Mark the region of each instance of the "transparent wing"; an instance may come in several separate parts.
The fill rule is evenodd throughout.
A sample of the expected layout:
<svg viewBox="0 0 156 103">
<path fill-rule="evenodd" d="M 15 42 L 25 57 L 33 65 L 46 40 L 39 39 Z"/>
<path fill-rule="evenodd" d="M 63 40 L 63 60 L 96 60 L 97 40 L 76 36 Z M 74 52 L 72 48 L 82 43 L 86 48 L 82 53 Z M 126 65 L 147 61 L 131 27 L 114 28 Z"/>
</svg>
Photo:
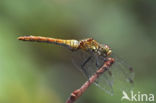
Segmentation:
<svg viewBox="0 0 156 103">
<path fill-rule="evenodd" d="M 133 88 L 133 84 L 134 74 L 133 68 L 132 68 L 122 59 L 121 59 L 115 55 L 114 56 L 114 53 L 112 58 L 116 59 L 115 60 L 115 63 L 108 69 L 109 70 L 105 72 L 98 78 L 97 82 L 97 86 L 98 86 L 105 90 L 107 93 L 112 94 L 113 94 L 113 90 L 115 89 L 119 89 L 121 91 L 128 91 L 128 92 Z M 102 57 L 98 57 L 98 60 L 97 58 L 98 63 L 102 66 L 104 63 L 104 58 Z M 109 85 L 109 89 L 108 87 Z"/>
<path fill-rule="evenodd" d="M 92 54 L 92 53 L 81 50 L 76 50 L 78 51 L 74 51 L 72 55 L 72 61 L 75 66 L 81 71 L 82 71 L 84 75 L 88 78 L 92 76 L 97 70 L 99 68 L 96 67 L 96 63 L 95 58 Z"/>
<path fill-rule="evenodd" d="M 107 71 L 105 72 L 101 75 L 99 77 L 96 81 L 95 84 L 102 89 L 107 93 L 111 95 L 115 94 L 114 93 L 113 88 L 113 80 L 111 71 Z"/>
<path fill-rule="evenodd" d="M 122 59 L 121 59 L 115 55 L 113 53 L 113 57 L 115 60 L 115 62 L 109 70 L 112 72 L 112 76 L 114 85 L 113 86 L 122 91 L 125 90 L 123 91 L 128 91 L 132 89 L 133 87 L 134 73 L 133 68 L 132 68 Z"/>
<path fill-rule="evenodd" d="M 79 70 L 83 72 L 84 75 L 88 78 L 92 76 L 104 63 L 104 59 L 106 59 L 102 57 L 98 57 L 94 55 L 93 54 L 82 50 L 77 50 L 79 51 L 74 51 L 73 54 L 73 60 L 72 60 L 75 65 Z M 113 94 L 113 87 L 112 89 L 113 82 L 112 78 L 111 71 L 107 71 L 99 77 L 96 81 L 95 83 L 96 85 L 104 90 L 111 95 Z"/>
<path fill-rule="evenodd" d="M 115 63 L 110 67 L 108 71 L 104 72 L 96 81 L 95 84 L 99 87 L 106 91 L 108 94 L 113 95 L 113 88 L 115 87 L 120 90 L 128 91 L 132 89 L 133 85 L 134 74 L 133 69 L 129 66 L 121 59 L 120 59 L 115 55 L 111 56 L 115 59 Z M 87 78 L 88 78 L 94 74 L 104 63 L 105 59 L 104 57 L 96 56 L 91 53 L 83 51 L 84 50 L 79 50 L 74 52 L 73 53 L 73 62 L 79 70 L 81 70 Z"/>
</svg>

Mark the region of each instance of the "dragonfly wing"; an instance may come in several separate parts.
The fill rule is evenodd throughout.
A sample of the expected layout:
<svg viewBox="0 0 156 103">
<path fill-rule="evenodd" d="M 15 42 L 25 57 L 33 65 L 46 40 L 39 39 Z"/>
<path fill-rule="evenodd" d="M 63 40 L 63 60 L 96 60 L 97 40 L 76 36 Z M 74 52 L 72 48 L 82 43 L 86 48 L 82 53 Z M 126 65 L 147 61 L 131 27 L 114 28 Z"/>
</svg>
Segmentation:
<svg viewBox="0 0 156 103">
<path fill-rule="evenodd" d="M 119 67 L 119 68 L 122 72 L 124 75 L 127 82 L 132 83 L 133 83 L 134 77 L 134 71 L 132 67 L 128 66 L 128 64 L 126 62 L 122 61 L 120 60 L 122 59 L 116 58 L 115 57 L 116 61 L 115 65 L 118 67 Z"/>
<path fill-rule="evenodd" d="M 87 78 L 91 77 L 95 72 L 96 74 L 96 72 L 104 63 L 104 59 L 106 59 L 102 57 L 98 57 L 92 54 L 93 53 L 86 52 L 82 50 L 78 50 L 78 51 L 73 52 L 73 60 L 72 60 L 76 67 L 83 72 L 83 73 Z M 105 72 L 103 73 L 105 74 L 100 75 L 98 79 L 96 80 L 95 85 L 101 88 L 111 95 L 113 94 L 113 87 L 112 89 L 113 82 L 111 74 L 110 76 L 111 72 L 112 71 L 107 71 Z M 89 61 L 88 59 L 89 57 Z M 87 60 L 87 64 L 86 62 Z M 86 65 L 83 65 L 84 64 Z"/>
<path fill-rule="evenodd" d="M 117 56 L 113 56 L 115 60 L 115 62 L 109 69 L 108 67 L 108 71 L 104 72 L 97 80 L 97 86 L 98 86 L 105 90 L 107 93 L 112 94 L 114 89 L 118 89 L 122 91 L 124 90 L 125 91 L 130 91 L 132 89 L 133 85 L 134 73 L 132 68 L 126 63 L 121 59 L 120 60 Z M 104 58 L 102 57 L 98 57 L 98 63 L 102 66 L 104 63 Z"/>
<path fill-rule="evenodd" d="M 75 66 L 81 71 L 82 71 L 84 75 L 88 78 L 92 76 L 97 70 L 95 58 L 91 53 L 81 50 L 76 50 L 78 51 L 74 51 L 72 55 L 72 61 Z"/>
<path fill-rule="evenodd" d="M 112 72 L 112 76 L 114 84 L 113 86 L 116 87 L 122 91 L 125 90 L 123 91 L 128 91 L 132 89 L 133 85 L 134 74 L 133 69 L 129 66 L 121 59 L 120 60 L 117 56 L 113 56 L 115 60 L 115 62 L 109 70 Z"/>
<path fill-rule="evenodd" d="M 107 71 L 105 72 L 101 75 L 99 77 L 96 81 L 95 83 L 96 85 L 97 86 L 104 90 L 105 92 L 111 95 L 115 94 L 114 93 L 113 88 L 113 80 L 111 75 L 111 71 Z"/>
</svg>

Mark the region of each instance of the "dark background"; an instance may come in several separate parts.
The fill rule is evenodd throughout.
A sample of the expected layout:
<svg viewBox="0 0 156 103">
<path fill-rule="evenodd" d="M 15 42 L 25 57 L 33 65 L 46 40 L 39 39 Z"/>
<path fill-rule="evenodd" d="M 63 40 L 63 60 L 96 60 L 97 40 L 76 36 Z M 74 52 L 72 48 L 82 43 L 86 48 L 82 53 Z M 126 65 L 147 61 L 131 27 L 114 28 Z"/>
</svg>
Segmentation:
<svg viewBox="0 0 156 103">
<path fill-rule="evenodd" d="M 155 58 L 156 48 L 156 0 L 97 0 L 26 0 L 1 0 L 0 3 L 0 103 L 64 103 L 72 91 L 80 87 L 86 80 L 80 72 L 72 65 L 71 58 L 71 52 L 64 48 L 50 44 L 26 42 L 18 41 L 16 37 L 24 35 L 36 35 L 53 37 L 65 39 L 82 39 L 92 37 L 101 43 L 106 43 L 121 57 L 125 59 L 135 70 L 135 87 L 134 91 L 136 94 L 139 90 L 142 93 L 151 94 L 149 93 L 156 94 L 156 84 L 155 80 L 156 76 L 156 62 Z M 92 85 L 76 103 L 108 103 L 121 102 L 122 92 L 113 96 L 107 94 L 96 86 Z"/>
</svg>

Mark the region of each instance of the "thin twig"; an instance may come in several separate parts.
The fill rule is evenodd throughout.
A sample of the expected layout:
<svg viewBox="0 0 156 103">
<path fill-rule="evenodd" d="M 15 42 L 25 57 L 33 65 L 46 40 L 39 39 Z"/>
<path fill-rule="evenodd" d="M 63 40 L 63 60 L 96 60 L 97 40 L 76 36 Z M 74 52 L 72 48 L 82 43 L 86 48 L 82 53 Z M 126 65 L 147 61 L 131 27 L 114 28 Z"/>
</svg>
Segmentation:
<svg viewBox="0 0 156 103">
<path fill-rule="evenodd" d="M 108 58 L 107 60 L 101 68 L 96 71 L 96 73 L 91 76 L 88 81 L 87 81 L 81 86 L 82 87 L 72 92 L 70 96 L 66 102 L 67 103 L 73 103 L 86 91 L 89 87 L 89 86 L 95 82 L 97 78 L 107 70 L 108 70 L 110 66 L 114 63 L 114 59 L 112 58 Z"/>
</svg>

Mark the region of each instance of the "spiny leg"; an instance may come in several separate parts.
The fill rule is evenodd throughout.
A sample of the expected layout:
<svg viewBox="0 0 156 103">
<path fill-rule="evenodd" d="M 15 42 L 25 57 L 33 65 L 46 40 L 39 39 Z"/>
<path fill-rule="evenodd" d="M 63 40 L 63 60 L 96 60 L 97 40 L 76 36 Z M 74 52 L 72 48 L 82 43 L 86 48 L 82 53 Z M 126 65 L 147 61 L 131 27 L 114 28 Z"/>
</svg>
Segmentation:
<svg viewBox="0 0 156 103">
<path fill-rule="evenodd" d="M 99 70 L 100 65 L 98 57 L 96 57 L 96 66 Z"/>
<path fill-rule="evenodd" d="M 91 56 L 89 57 L 85 60 L 81 66 L 82 69 L 87 77 L 88 79 L 89 77 L 89 75 L 84 67 L 91 59 L 93 57 Z"/>
<path fill-rule="evenodd" d="M 96 66 L 98 70 L 107 60 L 107 58 L 103 57 L 100 58 L 100 56 L 96 56 Z M 100 61 L 102 61 L 103 64 L 102 65 Z"/>
</svg>

